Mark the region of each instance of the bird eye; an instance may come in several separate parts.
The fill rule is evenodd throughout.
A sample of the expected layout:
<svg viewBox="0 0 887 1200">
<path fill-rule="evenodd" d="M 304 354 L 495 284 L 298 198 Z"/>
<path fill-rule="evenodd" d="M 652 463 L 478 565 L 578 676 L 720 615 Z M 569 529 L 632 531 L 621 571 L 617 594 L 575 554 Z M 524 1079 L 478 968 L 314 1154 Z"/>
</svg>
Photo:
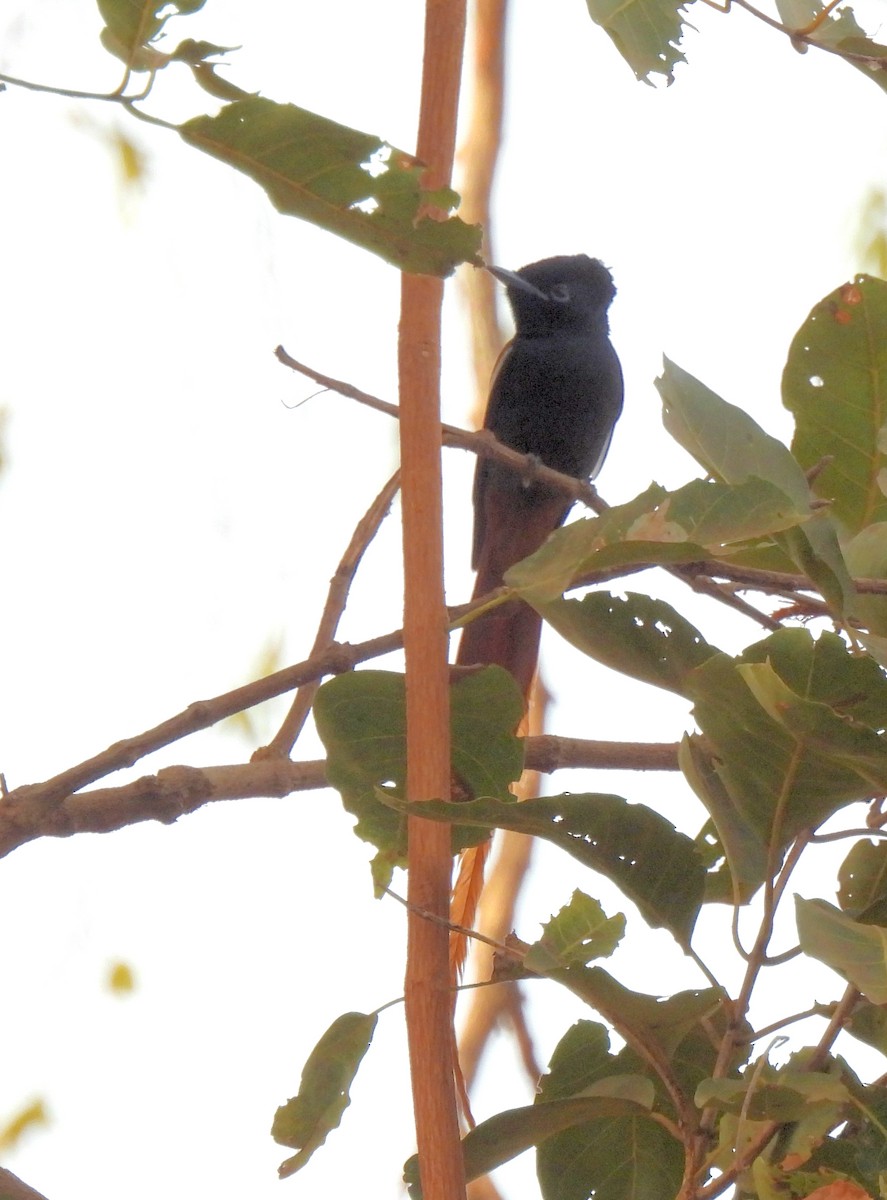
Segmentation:
<svg viewBox="0 0 887 1200">
<path fill-rule="evenodd" d="M 570 291 L 566 284 L 560 283 L 553 286 L 550 290 L 549 295 L 551 299 L 560 303 L 567 303 L 570 299 Z"/>
</svg>

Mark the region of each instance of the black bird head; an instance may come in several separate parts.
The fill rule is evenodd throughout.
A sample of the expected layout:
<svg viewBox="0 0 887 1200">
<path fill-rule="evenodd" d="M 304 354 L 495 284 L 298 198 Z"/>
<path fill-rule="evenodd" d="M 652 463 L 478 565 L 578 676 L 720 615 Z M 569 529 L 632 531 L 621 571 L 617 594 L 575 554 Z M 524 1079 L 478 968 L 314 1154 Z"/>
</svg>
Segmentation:
<svg viewBox="0 0 887 1200">
<path fill-rule="evenodd" d="M 518 336 L 542 336 L 560 331 L 580 333 L 587 330 L 607 328 L 607 312 L 616 291 L 610 272 L 601 262 L 586 255 L 548 257 L 514 272 L 493 266 L 486 267 L 488 271 L 505 285 L 516 323 Z"/>
</svg>

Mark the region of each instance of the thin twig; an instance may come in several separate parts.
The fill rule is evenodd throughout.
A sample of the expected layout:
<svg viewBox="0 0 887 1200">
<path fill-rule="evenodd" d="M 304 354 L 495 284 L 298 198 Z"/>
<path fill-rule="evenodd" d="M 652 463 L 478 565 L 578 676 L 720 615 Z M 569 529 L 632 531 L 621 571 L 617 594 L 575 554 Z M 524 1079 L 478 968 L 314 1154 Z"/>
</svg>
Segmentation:
<svg viewBox="0 0 887 1200">
<path fill-rule="evenodd" d="M 383 487 L 357 525 L 346 550 L 332 578 L 327 598 L 309 657 L 317 656 L 333 644 L 338 624 L 345 609 L 353 580 L 363 556 L 388 512 L 399 487 L 400 472 L 396 471 Z M 301 732 L 320 684 L 321 679 L 317 678 L 301 686 L 295 694 L 290 708 L 277 733 L 267 746 L 261 748 L 253 754 L 253 761 L 265 758 L 289 756 Z"/>
</svg>

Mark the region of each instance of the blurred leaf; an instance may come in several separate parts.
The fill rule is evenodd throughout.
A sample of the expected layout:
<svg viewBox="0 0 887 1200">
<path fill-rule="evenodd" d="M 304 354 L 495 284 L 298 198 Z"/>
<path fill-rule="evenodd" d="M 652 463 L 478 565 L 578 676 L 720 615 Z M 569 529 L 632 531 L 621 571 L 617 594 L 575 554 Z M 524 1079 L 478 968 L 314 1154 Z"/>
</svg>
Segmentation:
<svg viewBox="0 0 887 1200">
<path fill-rule="evenodd" d="M 314 710 L 317 729 L 327 751 L 327 778 L 341 794 L 346 809 L 358 818 L 354 833 L 378 848 L 373 873 L 377 895 L 388 885 L 394 866 L 406 865 L 406 810 L 395 798 L 405 794 L 406 770 L 406 728 L 404 681 L 402 674 L 371 670 L 346 673 L 326 682 L 317 693 Z M 522 742 L 513 735 L 523 711 L 523 698 L 511 675 L 500 667 L 490 667 L 464 676 L 451 689 L 452 757 L 454 772 L 471 794 L 509 796 L 509 785 L 521 775 L 523 760 Z M 487 834 L 460 821 L 468 805 L 455 805 L 458 824 L 452 831 L 454 852 L 484 840 Z M 380 799 L 380 788 L 393 788 L 394 795 Z"/>
<path fill-rule="evenodd" d="M 586 0 L 593 21 L 604 29 L 634 72 L 638 80 L 649 82 L 653 73 L 665 76 L 668 84 L 673 83 L 673 70 L 676 64 L 686 60 L 679 46 L 683 31 L 686 0 L 602 0 Z"/>
<path fill-rule="evenodd" d="M 655 382 L 663 401 L 663 423 L 671 435 L 713 476 L 735 486 L 756 478 L 767 482 L 787 496 L 797 513 L 810 513 L 810 490 L 800 465 L 783 444 L 763 431 L 747 413 L 722 399 L 687 372 L 665 358 L 663 376 Z M 828 514 L 819 513 L 799 527 L 774 532 L 774 540 L 820 589 L 828 602 L 841 612 L 846 608 L 854 590 Z"/>
<path fill-rule="evenodd" d="M 833 460 L 815 479 L 811 487 L 818 496 L 829 499 L 834 515 L 852 534 L 875 522 L 887 520 L 887 500 L 878 478 L 887 463 L 884 427 L 887 405 L 887 282 L 862 274 L 825 297 L 814 307 L 792 342 L 783 376 L 783 403 L 795 416 L 796 428 L 791 449 L 804 469 L 811 468 L 827 456 Z"/>
<path fill-rule="evenodd" d="M 360 1064 L 372 1040 L 377 1021 L 377 1015 L 352 1012 L 339 1016 L 330 1026 L 312 1051 L 303 1069 L 299 1094 L 277 1109 L 272 1127 L 272 1137 L 280 1144 L 300 1151 L 279 1166 L 279 1178 L 288 1177 L 303 1167 L 315 1151 L 324 1143 L 329 1132 L 338 1127 L 343 1113 L 350 1103 L 349 1090 Z"/>
<path fill-rule="evenodd" d="M 694 843 L 658 814 L 641 804 L 630 804 L 619 796 L 603 794 L 566 794 L 511 803 L 490 799 L 451 803 L 435 801 L 417 803 L 409 810 L 416 815 L 440 821 L 505 829 L 545 838 L 615 883 L 651 926 L 667 928 L 682 946 L 687 946 L 704 891 L 704 871 L 695 851 Z M 396 801 L 399 810 L 405 809 L 402 801 Z"/>
<path fill-rule="evenodd" d="M 415 158 L 387 144 L 380 137 L 349 128 L 291 104 L 279 104 L 257 96 L 228 103 L 216 116 L 198 116 L 178 127 L 183 140 L 247 174 L 265 190 L 278 211 L 304 219 L 373 252 L 403 271 L 446 276 L 461 262 L 478 262 L 481 230 L 451 215 L 435 220 L 429 213 L 444 214 L 456 206 L 458 198 L 452 190 L 424 191 L 420 185 L 424 167 Z"/>
<path fill-rule="evenodd" d="M 878 185 L 870 184 L 861 203 L 856 233 L 854 239 L 853 258 L 868 272 L 882 278 L 887 278 L 887 191 Z"/>
<path fill-rule="evenodd" d="M 556 599 L 538 607 L 542 615 L 560 634 L 580 650 L 602 663 L 631 677 L 685 695 L 686 675 L 718 651 L 707 643 L 697 629 L 666 602 L 641 594 L 629 592 L 623 598 L 604 591 L 595 591 L 580 599 Z"/>
<path fill-rule="evenodd" d="M 602 516 L 580 520 L 556 531 L 538 551 L 510 569 L 504 581 L 537 608 L 558 597 L 574 582 L 596 572 L 639 563 L 677 563 L 727 555 L 733 546 L 764 537 L 808 519 L 809 511 L 800 514 L 779 489 L 759 479 L 749 479 L 736 486 L 696 479 L 671 494 L 655 484 L 629 503 L 608 509 Z"/>
<path fill-rule="evenodd" d="M 101 41 L 106 49 L 124 62 L 128 70 L 146 71 L 164 67 L 171 58 L 150 46 L 162 33 L 166 22 L 171 16 L 192 14 L 202 8 L 206 0 L 97 0 L 98 9 L 106 24 L 101 33 Z"/>
<path fill-rule="evenodd" d="M 270 714 L 279 710 L 279 700 L 275 698 L 261 704 L 234 714 L 220 722 L 219 728 L 235 733 L 245 738 L 251 747 L 262 744 L 271 733 Z M 273 673 L 283 666 L 283 636 L 279 634 L 268 639 L 249 669 L 247 677 L 251 679 L 260 678 Z"/>
<path fill-rule="evenodd" d="M 800 944 L 805 953 L 823 962 L 857 987 L 864 996 L 875 1004 L 887 1004 L 887 929 L 877 926 L 862 924 L 845 915 L 838 909 L 819 899 L 808 900 L 796 897 L 796 914 Z"/>
<path fill-rule="evenodd" d="M 107 985 L 110 992 L 117 994 L 129 994 L 135 990 L 135 979 L 133 971 L 129 964 L 119 961 L 111 965 L 107 977 Z"/>
<path fill-rule="evenodd" d="M 22 1138 L 28 1131 L 38 1127 L 46 1127 L 50 1124 L 44 1101 L 37 1099 L 21 1109 L 0 1128 L 0 1152 L 6 1154 L 17 1147 Z"/>
<path fill-rule="evenodd" d="M 528 948 L 523 964 L 528 970 L 542 975 L 556 967 L 585 965 L 594 958 L 610 957 L 625 933 L 625 917 L 621 914 L 608 918 L 599 902 L 576 889 L 569 904 L 548 922 L 544 924 L 542 937 Z"/>
</svg>

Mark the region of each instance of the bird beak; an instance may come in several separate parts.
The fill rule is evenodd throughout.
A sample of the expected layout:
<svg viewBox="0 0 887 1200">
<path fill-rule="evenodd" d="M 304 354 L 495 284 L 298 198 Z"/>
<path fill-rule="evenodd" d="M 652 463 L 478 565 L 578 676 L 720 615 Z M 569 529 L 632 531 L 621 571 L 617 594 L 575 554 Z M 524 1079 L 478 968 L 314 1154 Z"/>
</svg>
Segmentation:
<svg viewBox="0 0 887 1200">
<path fill-rule="evenodd" d="M 508 287 L 512 287 L 532 294 L 542 299 L 548 299 L 546 294 L 516 273 L 499 267 L 487 265 L 485 269 L 498 280 Z"/>
</svg>

